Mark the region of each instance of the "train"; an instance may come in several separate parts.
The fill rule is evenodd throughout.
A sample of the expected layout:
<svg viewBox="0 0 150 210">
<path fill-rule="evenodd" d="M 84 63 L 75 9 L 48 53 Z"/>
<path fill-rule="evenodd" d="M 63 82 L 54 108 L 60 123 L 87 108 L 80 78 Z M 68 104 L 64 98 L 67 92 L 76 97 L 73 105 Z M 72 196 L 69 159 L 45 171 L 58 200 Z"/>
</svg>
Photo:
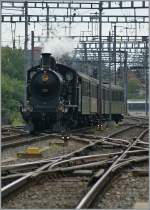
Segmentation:
<svg viewBox="0 0 150 210">
<path fill-rule="evenodd" d="M 99 84 L 98 80 L 90 76 L 61 63 L 57 63 L 54 57 L 49 53 L 42 53 L 41 58 L 41 64 L 37 66 L 30 68 L 27 72 L 26 101 L 25 105 L 21 106 L 21 112 L 22 116 L 25 121 L 28 128 L 32 133 L 40 131 L 49 129 L 53 131 L 57 131 L 68 129 L 78 128 L 79 127 L 98 124 L 99 122 L 109 120 L 109 84 L 102 84 L 102 98 L 101 103 L 99 103 L 98 90 Z M 111 88 L 111 120 L 113 120 L 117 123 L 123 119 L 124 107 L 124 93 L 123 88 L 117 85 L 112 85 Z M 99 108 L 100 104 L 102 106 L 101 113 L 99 112 Z"/>
</svg>

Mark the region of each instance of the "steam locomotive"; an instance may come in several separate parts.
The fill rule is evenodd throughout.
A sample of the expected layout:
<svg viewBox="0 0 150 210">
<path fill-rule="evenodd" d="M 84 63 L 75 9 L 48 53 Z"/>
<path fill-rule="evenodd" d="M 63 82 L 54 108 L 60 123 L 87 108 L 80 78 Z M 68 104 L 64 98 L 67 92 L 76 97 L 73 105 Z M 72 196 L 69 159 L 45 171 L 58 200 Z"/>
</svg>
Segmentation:
<svg viewBox="0 0 150 210">
<path fill-rule="evenodd" d="M 53 131 L 59 131 L 62 129 L 75 128 L 87 125 L 96 124 L 101 120 L 108 120 L 109 116 L 109 84 L 102 84 L 102 99 L 101 104 L 102 108 L 102 112 L 101 116 L 98 112 L 98 86 L 99 82 L 98 80 L 80 72 L 60 63 L 56 63 L 55 58 L 51 54 L 47 53 L 43 53 L 41 60 L 41 65 L 33 67 L 27 71 L 26 103 L 26 105 L 21 107 L 21 113 L 29 128 L 30 132 L 40 131 L 46 129 L 50 129 Z M 124 103 L 123 90 L 120 86 L 113 85 L 111 89 L 112 100 L 111 103 L 111 113 L 112 111 L 111 119 L 117 122 L 121 121 L 123 117 L 122 113 L 124 112 Z"/>
</svg>

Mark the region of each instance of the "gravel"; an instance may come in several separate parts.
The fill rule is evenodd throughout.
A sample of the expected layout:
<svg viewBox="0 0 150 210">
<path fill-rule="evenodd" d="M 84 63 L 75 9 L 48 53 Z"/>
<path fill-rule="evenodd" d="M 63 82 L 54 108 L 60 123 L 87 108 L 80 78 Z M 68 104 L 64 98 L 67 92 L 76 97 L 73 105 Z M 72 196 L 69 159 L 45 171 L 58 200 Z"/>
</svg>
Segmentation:
<svg viewBox="0 0 150 210">
<path fill-rule="evenodd" d="M 49 147 L 49 144 L 49 143 L 54 142 L 52 143 L 59 142 L 63 142 L 59 139 L 61 138 L 48 138 L 50 139 L 38 141 L 33 143 L 27 144 L 20 146 L 12 148 L 9 148 L 2 151 L 2 155 L 1 158 L 2 160 L 10 158 L 16 158 L 18 152 L 23 152 L 29 147 L 37 147 L 41 148 L 48 147 L 50 148 L 42 153 L 43 154 L 42 157 L 30 158 L 19 158 L 13 161 L 13 162 L 18 163 L 27 162 L 37 160 L 42 160 L 42 159 L 54 157 L 59 155 L 63 155 L 69 153 L 82 147 L 86 145 L 86 143 L 84 142 L 79 142 L 74 140 L 70 140 L 68 141 L 68 145 L 56 144 L 52 144 Z M 12 164 L 12 162 L 8 163 L 9 164 Z"/>
<path fill-rule="evenodd" d="M 114 135 L 114 136 L 112 137 L 117 138 L 115 137 L 127 140 L 131 140 L 132 139 L 136 136 L 139 136 L 142 131 L 146 129 L 144 128 L 139 127 L 135 127 L 127 131 L 125 131 L 119 134 Z"/>
<path fill-rule="evenodd" d="M 86 177 L 64 177 L 52 178 L 48 176 L 44 176 L 39 179 L 29 183 L 22 189 L 16 192 L 15 196 L 11 197 L 11 196 L 6 199 L 2 201 L 2 208 L 13 209 L 11 208 L 20 209 L 38 209 L 69 208 L 75 208 L 76 206 L 84 195 L 87 190 L 87 186 L 88 178 Z"/>
<path fill-rule="evenodd" d="M 64 147 L 61 146 L 63 145 L 51 145 L 49 150 L 48 151 L 43 153 L 44 154 L 43 157 L 37 158 L 20 158 L 16 160 L 12 161 L 11 161 L 8 163 L 4 163 L 3 165 L 5 164 L 20 163 L 42 159 L 53 157 L 71 152 L 82 147 L 86 145 L 86 143 L 84 143 L 72 140 L 69 140 L 69 145 Z M 17 153 L 25 151 L 27 147 L 43 147 L 41 148 L 48 146 L 50 142 L 61 141 L 60 138 L 54 138 L 50 137 L 49 139 L 45 140 L 39 140 L 39 141 L 28 144 L 23 145 L 6 149 L 2 151 L 1 159 L 3 160 L 11 158 L 17 158 Z M 91 133 L 95 133 L 97 135 L 106 136 L 112 133 L 121 129 L 122 129 L 122 126 L 118 124 L 112 123 L 108 128 L 106 123 L 105 128 L 105 129 L 101 131 L 95 131 L 95 129 L 89 129 L 90 134 Z M 105 152 L 101 147 L 98 147 L 96 152 L 93 153 L 96 154 L 100 152 L 100 151 Z M 127 127 L 129 126 L 125 126 L 123 127 Z M 108 152 L 108 150 L 105 151 Z"/>
<path fill-rule="evenodd" d="M 149 142 L 149 133 L 146 133 L 143 138 L 142 141 Z"/>
<path fill-rule="evenodd" d="M 95 131 L 94 133 L 95 135 L 99 135 L 105 137 L 113 133 L 114 132 L 119 131 L 121 129 L 128 127 L 128 125 L 125 125 L 112 123 L 109 125 L 105 125 L 107 126 L 103 129 L 105 130 Z"/>
<path fill-rule="evenodd" d="M 102 209 L 119 209 L 117 208 L 124 209 L 132 209 L 135 203 L 138 202 L 148 202 L 149 196 L 148 191 L 149 193 L 149 180 L 148 176 L 143 177 L 141 176 L 134 176 L 132 173 L 128 172 L 127 173 L 123 173 L 113 181 L 106 193 L 103 194 L 105 195 L 100 195 L 96 200 L 95 204 L 94 204 L 93 208 Z M 148 169 L 148 164 L 146 166 Z"/>
<path fill-rule="evenodd" d="M 43 209 L 50 208 L 48 209 L 59 208 L 75 208 L 88 189 L 87 185 L 88 181 L 88 177 L 64 177 L 56 178 L 42 175 L 44 176 L 39 179 L 37 179 L 29 183 L 21 189 L 16 192 L 15 194 L 8 197 L 2 202 L 2 208 L 33 209 Z M 148 177 L 135 176 L 129 169 L 124 172 L 118 177 L 112 181 L 105 193 L 99 196 L 94 204 L 93 208 L 103 209 L 128 208 L 133 208 L 134 202 L 144 201 L 148 201 Z M 71 152 L 82 147 L 86 145 L 86 143 L 70 140 L 68 146 L 56 145 L 51 145 L 49 150 L 43 153 L 44 154 L 43 158 L 58 156 L 64 154 Z M 107 125 L 103 131 L 96 131 L 91 129 L 89 133 L 93 133 L 97 135 L 103 136 L 107 136 L 112 133 L 121 129 L 124 127 L 129 127 L 126 125 L 119 125 L 111 124 L 109 128 Z M 132 139 L 135 135 L 139 135 L 143 129 L 138 127 L 120 134 L 116 135 L 115 138 Z M 13 157 L 16 157 L 16 152 L 25 150 L 28 145 L 24 145 L 16 148 L 12 148 L 7 150 L 3 150 L 2 159 Z M 86 155 L 107 153 L 111 152 L 120 151 L 120 148 L 102 148 L 101 146 L 97 146 L 93 150 L 89 150 Z M 44 147 L 49 145 L 49 142 L 56 141 L 61 141 L 57 138 L 50 139 L 36 142 L 29 145 L 36 146 L 40 146 Z M 18 159 L 17 162 L 33 161 L 33 157 L 32 159 L 26 158 L 28 159 Z M 148 164 L 141 164 L 138 166 L 148 168 Z M 148 135 L 145 135 L 144 139 L 148 140 Z M 41 160 L 42 158 L 38 158 Z"/>
</svg>

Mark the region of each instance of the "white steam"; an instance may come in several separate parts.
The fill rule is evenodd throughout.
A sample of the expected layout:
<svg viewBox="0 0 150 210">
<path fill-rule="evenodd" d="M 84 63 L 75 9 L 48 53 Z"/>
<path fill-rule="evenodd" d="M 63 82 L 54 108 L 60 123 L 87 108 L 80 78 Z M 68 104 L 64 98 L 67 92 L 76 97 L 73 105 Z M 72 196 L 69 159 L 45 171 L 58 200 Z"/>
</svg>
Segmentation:
<svg viewBox="0 0 150 210">
<path fill-rule="evenodd" d="M 60 39 L 56 37 L 57 38 L 51 38 L 47 40 L 47 41 L 43 43 L 42 52 L 43 53 L 50 53 L 55 57 L 60 58 L 63 56 L 61 55 L 67 54 L 71 54 L 71 56 L 74 49 L 73 44 L 73 40 L 70 38 L 62 38 Z"/>
</svg>

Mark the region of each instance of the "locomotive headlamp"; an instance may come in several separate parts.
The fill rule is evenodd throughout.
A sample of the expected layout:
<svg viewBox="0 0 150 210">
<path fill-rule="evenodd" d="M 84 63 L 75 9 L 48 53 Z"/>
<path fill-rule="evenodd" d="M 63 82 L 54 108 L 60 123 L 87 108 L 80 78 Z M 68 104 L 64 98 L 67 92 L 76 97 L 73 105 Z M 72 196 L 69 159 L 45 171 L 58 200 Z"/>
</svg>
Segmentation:
<svg viewBox="0 0 150 210">
<path fill-rule="evenodd" d="M 60 112 L 64 112 L 64 108 L 63 104 L 59 104 L 57 108 L 58 111 Z"/>
<path fill-rule="evenodd" d="M 97 130 L 103 130 L 103 125 L 102 124 L 98 124 L 97 126 Z"/>
<path fill-rule="evenodd" d="M 67 135 L 63 135 L 61 138 L 64 140 L 69 140 L 70 138 L 71 137 Z"/>
<path fill-rule="evenodd" d="M 28 112 L 32 112 L 33 111 L 33 107 L 31 105 L 27 105 L 26 109 Z"/>
<path fill-rule="evenodd" d="M 49 79 L 48 74 L 45 70 L 44 73 L 42 76 L 42 81 L 46 82 L 47 80 L 48 82 L 48 77 Z"/>
</svg>

